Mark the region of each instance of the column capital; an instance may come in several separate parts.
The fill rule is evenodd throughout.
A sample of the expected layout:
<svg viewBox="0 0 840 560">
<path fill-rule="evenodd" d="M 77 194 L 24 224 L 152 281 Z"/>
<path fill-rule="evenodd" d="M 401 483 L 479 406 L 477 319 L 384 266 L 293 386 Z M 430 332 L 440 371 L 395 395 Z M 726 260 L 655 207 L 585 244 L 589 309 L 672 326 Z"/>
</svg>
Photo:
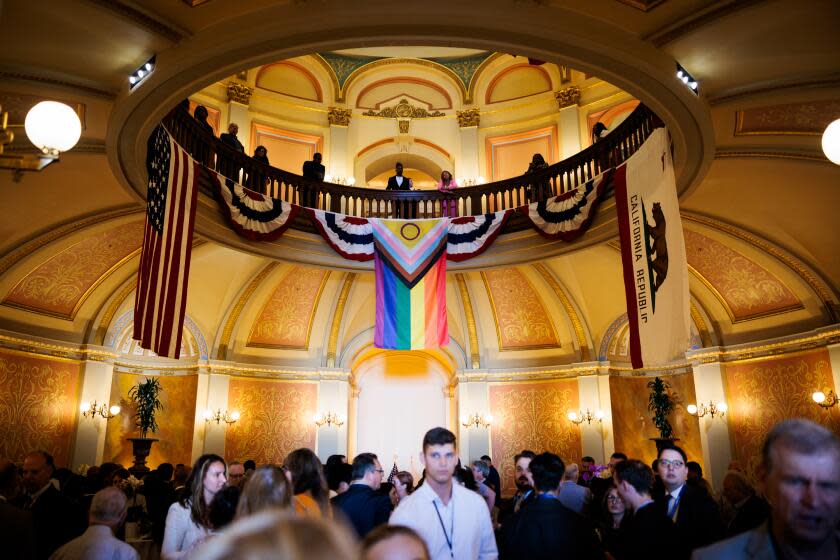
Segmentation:
<svg viewBox="0 0 840 560">
<path fill-rule="evenodd" d="M 473 108 L 455 112 L 458 122 L 460 128 L 474 127 L 478 127 L 480 123 L 480 110 L 477 108 Z"/>
<path fill-rule="evenodd" d="M 227 85 L 227 90 L 228 102 L 235 102 L 243 105 L 248 106 L 250 102 L 250 98 L 253 93 L 254 89 L 243 83 L 231 81 Z"/>
<path fill-rule="evenodd" d="M 330 125 L 345 126 L 349 126 L 352 115 L 352 110 L 347 108 L 332 106 L 328 108 L 328 120 Z"/>
<path fill-rule="evenodd" d="M 580 99 L 580 88 L 577 86 L 570 86 L 554 92 L 554 96 L 558 103 L 558 109 L 562 109 L 577 104 Z"/>
</svg>

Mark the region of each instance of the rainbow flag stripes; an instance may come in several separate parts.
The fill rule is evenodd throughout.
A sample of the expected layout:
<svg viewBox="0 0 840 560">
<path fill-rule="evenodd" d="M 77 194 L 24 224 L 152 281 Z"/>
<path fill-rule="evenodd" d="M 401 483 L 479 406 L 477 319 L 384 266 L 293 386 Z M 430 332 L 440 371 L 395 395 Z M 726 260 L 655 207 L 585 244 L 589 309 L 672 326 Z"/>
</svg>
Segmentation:
<svg viewBox="0 0 840 560">
<path fill-rule="evenodd" d="M 437 348 L 448 344 L 448 335 L 445 292 L 446 284 L 446 252 L 449 228 L 449 218 L 427 220 L 392 220 L 370 219 L 373 231 L 375 251 L 376 305 L 374 344 L 377 348 L 405 350 Z"/>
</svg>

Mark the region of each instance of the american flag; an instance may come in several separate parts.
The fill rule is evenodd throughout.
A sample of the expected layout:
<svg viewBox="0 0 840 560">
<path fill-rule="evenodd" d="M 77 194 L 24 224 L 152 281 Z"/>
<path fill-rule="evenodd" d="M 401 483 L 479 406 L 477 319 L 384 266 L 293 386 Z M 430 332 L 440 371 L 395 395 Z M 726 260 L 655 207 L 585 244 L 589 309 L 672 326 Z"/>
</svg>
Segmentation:
<svg viewBox="0 0 840 560">
<path fill-rule="evenodd" d="M 160 125 L 153 133 L 148 142 L 147 167 L 149 178 L 147 197 L 147 212 L 135 301 L 134 338 L 140 341 L 140 347 L 154 351 L 157 355 L 176 359 L 180 356 L 181 333 L 185 316 L 186 298 L 197 196 L 198 165 L 169 135 Z"/>
<path fill-rule="evenodd" d="M 399 472 L 397 466 L 396 461 L 395 461 L 388 477 L 387 482 L 393 484 L 394 478 L 396 478 Z"/>
</svg>

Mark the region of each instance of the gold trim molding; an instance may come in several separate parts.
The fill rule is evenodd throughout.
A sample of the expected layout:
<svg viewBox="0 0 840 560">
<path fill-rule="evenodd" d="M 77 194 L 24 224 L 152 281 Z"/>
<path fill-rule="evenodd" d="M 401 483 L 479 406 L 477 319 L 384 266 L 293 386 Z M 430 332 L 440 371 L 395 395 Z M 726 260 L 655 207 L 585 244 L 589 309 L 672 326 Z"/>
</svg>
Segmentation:
<svg viewBox="0 0 840 560">
<path fill-rule="evenodd" d="M 136 289 L 136 280 L 129 280 L 112 300 L 106 311 L 103 315 L 99 325 L 93 337 L 94 344 L 103 345 L 108 328 L 116 312 L 121 306 L 130 293 Z"/>
<path fill-rule="evenodd" d="M 456 111 L 456 117 L 458 122 L 459 128 L 478 127 L 480 124 L 480 118 L 481 112 L 479 108 L 473 108 Z"/>
<path fill-rule="evenodd" d="M 582 323 L 576 310 L 567 295 L 558 281 L 547 267 L 542 263 L 538 263 L 532 266 L 541 276 L 544 280 L 552 289 L 562 305 L 572 323 L 581 353 L 581 361 L 586 362 L 591 361 L 591 354 L 585 331 Z"/>
<path fill-rule="evenodd" d="M 352 110 L 348 108 L 337 107 L 335 106 L 329 106 L 327 116 L 329 125 L 334 126 L 342 126 L 346 127 L 349 126 L 352 115 Z"/>
<path fill-rule="evenodd" d="M 712 345 L 712 340 L 708 328 L 704 319 L 698 308 L 692 300 L 690 303 L 690 314 L 691 318 L 699 332 L 703 346 L 707 347 Z"/>
<path fill-rule="evenodd" d="M 558 104 L 558 109 L 562 110 L 563 109 L 578 104 L 582 92 L 578 86 L 569 86 L 561 90 L 554 92 L 554 97 Z"/>
<path fill-rule="evenodd" d="M 762 358 L 766 358 L 810 350 L 840 343 L 840 327 L 835 326 L 774 342 L 730 349 L 720 348 L 689 353 L 688 358 L 692 363 L 699 364 L 722 362 L 720 363 L 740 362 Z"/>
<path fill-rule="evenodd" d="M 435 111 L 431 112 L 421 107 L 410 104 L 406 98 L 402 98 L 394 107 L 386 107 L 379 111 L 369 110 L 363 113 L 363 116 L 385 118 L 408 119 L 419 119 L 435 117 L 442 117 L 447 115 L 440 111 Z"/>
<path fill-rule="evenodd" d="M 475 317 L 474 311 L 464 275 L 463 273 L 456 273 L 455 276 L 464 309 L 470 347 L 471 363 L 472 370 L 480 368 L 480 354 L 478 346 L 478 341 Z"/>
<path fill-rule="evenodd" d="M 270 262 L 255 276 L 243 291 L 231 310 L 225 323 L 220 340 L 216 359 L 225 360 L 227 356 L 231 335 L 234 327 L 245 305 L 254 292 L 270 273 L 274 271 L 280 264 L 277 262 Z"/>
<path fill-rule="evenodd" d="M 326 360 L 327 367 L 335 367 L 337 345 L 341 324 L 343 319 L 344 311 L 352 285 L 358 274 L 349 271 L 345 276 L 341 291 L 337 300 L 335 310 L 332 321 L 328 340 Z"/>
</svg>

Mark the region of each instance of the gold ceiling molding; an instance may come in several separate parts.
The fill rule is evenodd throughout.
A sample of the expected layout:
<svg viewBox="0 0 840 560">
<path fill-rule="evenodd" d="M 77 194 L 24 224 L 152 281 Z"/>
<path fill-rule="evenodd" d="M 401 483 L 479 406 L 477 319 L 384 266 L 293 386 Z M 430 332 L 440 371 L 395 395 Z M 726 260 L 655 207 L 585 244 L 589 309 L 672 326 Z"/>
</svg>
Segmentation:
<svg viewBox="0 0 840 560">
<path fill-rule="evenodd" d="M 277 262 L 270 262 L 255 276 L 241 294 L 229 313 L 222 332 L 217 353 L 217 359 L 222 360 L 226 359 L 230 342 L 230 338 L 234 327 L 245 305 L 254 292 L 270 273 L 274 271 L 280 264 Z"/>
<path fill-rule="evenodd" d="M 700 335 L 703 346 L 707 347 L 712 345 L 712 339 L 705 321 L 697 306 L 695 305 L 694 301 L 690 301 L 690 315 L 692 320 L 697 328 Z"/>
<path fill-rule="evenodd" d="M 797 273 L 821 299 L 826 310 L 833 321 L 840 320 L 836 314 L 837 298 L 834 294 L 831 284 L 819 277 L 813 272 L 816 268 L 795 256 L 791 252 L 776 245 L 747 230 L 700 214 L 681 212 L 682 218 L 726 233 L 745 241 L 777 259 Z"/>
<path fill-rule="evenodd" d="M 327 367 L 335 367 L 337 343 L 341 325 L 343 320 L 344 311 L 352 285 L 358 274 L 349 271 L 345 276 L 341 291 L 337 300 L 329 334 L 326 359 Z"/>
<path fill-rule="evenodd" d="M 532 266 L 542 277 L 545 281 L 552 289 L 562 305 L 572 323 L 581 353 L 581 361 L 586 362 L 591 360 L 591 354 L 585 331 L 581 320 L 575 308 L 560 284 L 548 268 L 542 263 L 538 263 Z"/>
<path fill-rule="evenodd" d="M 729 0 L 722 2 L 716 2 L 709 8 L 694 11 L 688 16 L 671 25 L 642 37 L 643 41 L 651 41 L 655 47 L 662 47 L 693 31 L 755 4 L 763 2 L 763 0 Z M 618 0 L 631 6 L 633 2 L 650 4 L 652 0 Z"/>
<path fill-rule="evenodd" d="M 73 90 L 82 93 L 111 100 L 115 99 L 116 95 L 114 92 L 93 87 L 75 82 L 19 72 L 0 70 L 0 77 L 4 80 L 17 80 L 31 82 Z"/>
<path fill-rule="evenodd" d="M 442 117 L 447 115 L 440 111 L 435 111 L 431 112 L 421 107 L 411 105 L 406 98 L 402 98 L 394 107 L 386 107 L 378 111 L 370 110 L 363 113 L 363 116 L 377 117 L 382 118 L 411 119 L 421 119 L 435 117 Z"/>
<path fill-rule="evenodd" d="M 784 92 L 795 89 L 795 93 L 800 93 L 804 90 L 811 89 L 831 89 L 840 86 L 840 74 L 833 74 L 831 78 L 815 80 L 808 80 L 784 82 L 777 82 L 771 85 L 767 85 L 751 89 L 740 89 L 730 93 L 724 93 L 707 99 L 710 106 L 714 106 L 755 96 Z"/>
<path fill-rule="evenodd" d="M 44 234 L 36 235 L 28 240 L 23 242 L 14 249 L 5 254 L 0 260 L 0 276 L 24 258 L 32 254 L 44 246 L 60 238 L 93 225 L 136 213 L 145 212 L 145 209 L 134 206 L 128 208 L 124 208 L 95 215 L 52 228 Z"/>
<path fill-rule="evenodd" d="M 827 125 L 840 116 L 840 101 L 831 99 L 804 102 L 780 104 L 737 110 L 734 136 L 776 135 L 791 136 L 821 136 Z"/>
<path fill-rule="evenodd" d="M 483 372 L 465 372 L 457 374 L 458 383 L 483 382 L 501 385 L 507 383 L 527 381 L 531 382 L 548 382 L 560 379 L 568 379 L 598 375 L 606 371 L 601 368 L 591 368 L 570 367 L 565 369 L 560 368 L 548 370 L 513 372 L 505 371 Z"/>
<path fill-rule="evenodd" d="M 714 155 L 714 159 L 785 159 L 811 161 L 830 164 L 829 160 L 823 155 L 817 152 L 808 152 L 789 150 L 745 150 L 722 148 L 717 148 Z"/>
<path fill-rule="evenodd" d="M 93 343 L 99 345 L 103 345 L 107 331 L 116 313 L 130 293 L 134 291 L 136 287 L 136 279 L 132 279 L 125 284 L 122 288 L 112 299 L 107 309 L 103 315 L 99 325 L 93 337 Z"/>
<path fill-rule="evenodd" d="M 165 22 L 121 0 L 86 0 L 90 3 L 106 9 L 132 22 L 137 25 L 155 33 L 175 43 L 179 42 L 191 34 L 185 30 L 181 29 L 170 23 Z M 200 4 L 202 0 L 197 0 Z"/>
<path fill-rule="evenodd" d="M 352 110 L 348 108 L 337 107 L 331 105 L 328 109 L 328 121 L 331 126 L 349 126 L 352 115 Z"/>
<path fill-rule="evenodd" d="M 645 377 L 679 375 L 686 373 L 692 373 L 693 371 L 691 362 L 686 361 L 682 361 L 676 363 L 668 364 L 654 367 L 634 369 L 632 367 L 612 366 L 607 367 L 608 374 L 613 377 Z"/>
<path fill-rule="evenodd" d="M 341 102 L 345 101 L 346 94 L 352 84 L 364 73 L 379 67 L 400 64 L 415 65 L 434 69 L 441 72 L 452 80 L 462 97 L 463 103 L 472 103 L 472 90 L 465 88 L 463 83 L 456 73 L 445 66 L 433 61 L 423 59 L 403 58 L 387 58 L 370 62 L 356 69 L 344 80 L 344 84 L 342 88 L 336 90 L 336 101 Z M 481 64 L 477 69 L 473 76 L 472 84 L 475 77 L 485 64 Z M 321 60 L 324 65 L 329 66 L 320 56 L 316 56 Z M 492 55 L 484 61 L 485 63 L 493 57 Z M 334 86 L 338 86 L 337 78 L 334 82 Z M 334 71 L 330 68 L 330 72 L 334 77 Z"/>
<path fill-rule="evenodd" d="M 689 353 L 688 358 L 692 363 L 739 362 L 750 361 L 811 350 L 840 343 L 840 327 L 834 326 L 778 341 L 767 343 L 759 343 L 755 345 L 744 345 L 739 348 L 706 350 Z"/>
<path fill-rule="evenodd" d="M 478 341 L 475 316 L 470 296 L 463 273 L 456 273 L 455 276 L 464 309 L 465 317 L 468 333 L 471 357 L 471 366 L 474 370 L 480 368 L 480 354 L 478 346 Z"/>
<path fill-rule="evenodd" d="M 15 351 L 23 354 L 67 360 L 78 362 L 83 360 L 94 361 L 110 361 L 117 357 L 116 353 L 97 349 L 40 340 L 35 340 L 0 334 L 0 348 L 10 351 Z"/>
</svg>

